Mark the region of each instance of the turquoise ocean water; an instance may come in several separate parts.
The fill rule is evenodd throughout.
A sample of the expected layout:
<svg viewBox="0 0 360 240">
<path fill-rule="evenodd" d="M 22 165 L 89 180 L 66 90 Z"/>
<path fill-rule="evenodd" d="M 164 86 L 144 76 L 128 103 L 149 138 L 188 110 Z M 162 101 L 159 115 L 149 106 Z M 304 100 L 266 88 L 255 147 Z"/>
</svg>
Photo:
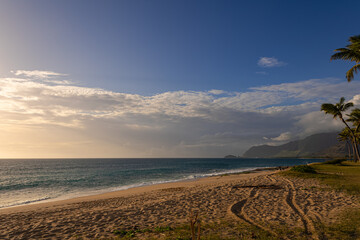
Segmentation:
<svg viewBox="0 0 360 240">
<path fill-rule="evenodd" d="M 193 179 L 202 177 L 218 175 L 228 173 L 233 173 L 246 171 L 258 168 L 281 166 L 289 166 L 323 161 L 319 159 L 227 159 L 221 158 L 217 159 L 213 158 L 191 159 L 168 159 L 163 158 L 159 159 L 18 159 L 0 160 L 0 208 L 34 203 L 42 201 L 57 200 L 89 195 L 97 194 L 136 187 L 161 183 Z"/>
</svg>

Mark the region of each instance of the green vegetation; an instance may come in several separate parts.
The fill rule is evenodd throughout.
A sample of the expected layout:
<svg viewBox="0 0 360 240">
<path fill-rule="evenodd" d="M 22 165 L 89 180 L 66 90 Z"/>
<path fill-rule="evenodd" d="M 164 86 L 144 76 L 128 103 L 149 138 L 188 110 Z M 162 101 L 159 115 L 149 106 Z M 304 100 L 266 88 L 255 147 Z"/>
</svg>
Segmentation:
<svg viewBox="0 0 360 240">
<path fill-rule="evenodd" d="M 337 159 L 322 163 L 312 164 L 311 168 L 315 170 L 315 173 L 311 172 L 291 171 L 282 172 L 283 175 L 293 177 L 308 178 L 312 178 L 320 180 L 320 182 L 325 184 L 334 189 L 347 192 L 347 193 L 360 196 L 360 164 L 343 160 L 345 159 Z"/>
<path fill-rule="evenodd" d="M 128 230 L 121 229 L 119 230 L 115 230 L 114 229 L 113 234 L 118 236 L 121 239 L 125 239 L 132 238 L 139 234 L 144 233 L 161 233 L 174 230 L 173 229 L 173 228 L 169 226 L 158 226 L 153 229 L 145 228 L 147 229 L 137 229 L 139 228 Z"/>
<path fill-rule="evenodd" d="M 290 171 L 304 173 L 316 173 L 316 170 L 312 167 L 308 165 L 298 165 L 300 166 L 295 166 L 290 169 Z"/>
<path fill-rule="evenodd" d="M 329 164 L 340 165 L 345 161 L 347 160 L 345 159 L 334 159 L 326 161 L 325 160 L 324 164 Z"/>
<path fill-rule="evenodd" d="M 360 166 L 359 164 L 347 161 L 339 164 L 324 164 L 314 165 L 314 167 L 322 176 L 321 178 L 322 182 L 336 189 L 341 191 L 345 191 L 351 194 L 360 195 Z"/>
<path fill-rule="evenodd" d="M 360 210 L 358 209 L 349 209 L 349 210 L 343 213 L 340 217 L 339 221 L 333 224 L 329 225 L 323 225 L 323 224 L 318 226 L 321 230 L 322 228 L 323 235 L 323 239 L 330 239 L 325 236 L 331 236 L 331 239 L 337 239 L 348 240 L 359 239 L 360 237 L 360 229 L 359 225 L 360 219 Z"/>
<path fill-rule="evenodd" d="M 164 227 L 159 226 L 154 228 L 154 232 L 162 232 L 171 231 L 172 229 L 172 228 L 168 226 Z"/>
</svg>

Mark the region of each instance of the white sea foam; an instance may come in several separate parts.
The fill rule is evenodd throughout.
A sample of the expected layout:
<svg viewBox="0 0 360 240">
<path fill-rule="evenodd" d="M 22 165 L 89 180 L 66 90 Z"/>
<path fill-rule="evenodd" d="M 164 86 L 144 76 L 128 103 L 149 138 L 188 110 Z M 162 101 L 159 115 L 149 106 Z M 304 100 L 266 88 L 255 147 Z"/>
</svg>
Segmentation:
<svg viewBox="0 0 360 240">
<path fill-rule="evenodd" d="M 239 169 L 235 169 L 223 171 L 209 173 L 197 174 L 192 174 L 178 178 L 174 179 L 168 179 L 144 182 L 144 181 L 137 183 L 127 185 L 108 188 L 103 189 L 89 190 L 82 191 L 82 190 L 70 193 L 59 194 L 51 197 L 49 196 L 36 199 L 19 201 L 15 203 L 0 205 L 0 208 L 6 208 L 19 206 L 33 204 L 41 202 L 48 202 L 75 198 L 96 195 L 105 193 L 125 190 L 139 187 L 155 185 L 160 184 L 195 180 L 200 178 L 230 174 L 240 173 L 242 172 L 251 171 L 260 168 L 243 168 Z"/>
<path fill-rule="evenodd" d="M 123 190 L 145 186 L 183 181 L 192 181 L 200 178 L 207 177 L 238 173 L 269 167 L 299 164 L 303 164 L 304 160 L 293 159 L 289 160 L 279 159 L 266 160 L 262 159 L 241 159 L 237 160 L 217 159 L 154 159 L 110 159 L 73 159 L 57 160 L 46 159 L 42 160 L 28 160 L 0 161 L 3 173 L 0 179 L 0 208 L 5 208 L 24 205 L 82 197 Z M 306 163 L 310 160 L 306 158 Z"/>
<path fill-rule="evenodd" d="M 7 208 L 19 206 L 23 205 L 27 205 L 41 202 L 48 200 L 52 199 L 50 198 L 52 197 L 45 197 L 41 198 L 28 200 L 17 201 L 19 202 L 6 203 L 2 205 L 0 205 L 0 208 Z"/>
</svg>

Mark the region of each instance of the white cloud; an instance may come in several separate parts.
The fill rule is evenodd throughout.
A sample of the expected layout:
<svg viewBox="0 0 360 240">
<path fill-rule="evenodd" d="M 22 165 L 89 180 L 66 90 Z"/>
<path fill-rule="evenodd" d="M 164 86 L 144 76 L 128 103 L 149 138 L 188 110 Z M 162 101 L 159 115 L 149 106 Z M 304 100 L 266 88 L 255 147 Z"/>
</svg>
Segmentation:
<svg viewBox="0 0 360 240">
<path fill-rule="evenodd" d="M 17 76 L 33 77 L 36 78 L 45 78 L 61 76 L 66 76 L 66 74 L 58 73 L 50 71 L 30 70 L 32 71 L 24 70 L 19 70 L 15 71 L 12 71 L 12 73 L 13 73 Z"/>
<path fill-rule="evenodd" d="M 278 137 L 272 138 L 271 139 L 271 140 L 276 141 L 288 141 L 292 139 L 292 137 L 293 137 L 291 132 L 283 132 L 285 133 L 281 133 Z"/>
<path fill-rule="evenodd" d="M 297 121 L 294 123 L 294 127 L 295 126 L 302 130 L 299 134 L 300 137 L 304 137 L 308 136 L 312 134 L 324 132 L 339 131 L 343 128 L 344 128 L 344 124 L 340 121 L 335 119 L 334 120 L 332 116 L 326 115 L 325 116 L 324 112 L 317 111 L 313 111 L 297 117 L 296 116 Z"/>
<path fill-rule="evenodd" d="M 291 83 L 285 83 L 274 85 L 257 87 L 249 88 L 256 91 L 264 91 L 270 93 L 277 94 L 282 93 L 288 98 L 306 101 L 311 100 L 319 100 L 324 101 L 328 100 L 332 101 L 339 100 L 341 96 L 345 96 L 348 99 L 358 93 L 358 89 L 360 86 L 360 82 L 353 82 L 349 84 L 343 81 L 339 81 L 339 79 L 329 78 L 323 79 L 311 79 L 309 80 Z"/>
<path fill-rule="evenodd" d="M 355 95 L 352 99 L 351 98 L 349 102 L 353 102 L 355 104 L 353 105 L 358 105 L 359 107 L 360 103 L 360 95 Z"/>
<path fill-rule="evenodd" d="M 208 91 L 210 94 L 218 95 L 226 93 L 226 92 L 222 90 L 218 90 L 215 89 Z"/>
<path fill-rule="evenodd" d="M 58 73 L 50 71 L 45 71 L 33 70 L 29 71 L 25 70 L 18 70 L 16 71 L 10 71 L 15 75 L 21 77 L 25 77 L 29 79 L 35 80 L 47 83 L 61 85 L 68 85 L 73 84 L 73 82 L 68 80 L 60 79 L 57 78 L 67 76 L 66 74 Z"/>
<path fill-rule="evenodd" d="M 95 154 L 90 156 L 109 157 L 179 157 L 183 156 L 204 157 L 209 156 L 220 157 L 229 153 L 240 154 L 252 145 L 266 143 L 270 141 L 284 141 L 318 132 L 336 130 L 341 127 L 341 122 L 332 120 L 319 110 L 322 102 L 337 102 L 340 96 L 344 96 L 348 99 L 360 99 L 357 95 L 360 84 L 355 82 L 350 84 L 333 79 L 320 79 L 251 88 L 244 92 L 226 92 L 221 90 L 201 91 L 182 91 L 166 92 L 150 96 L 117 92 L 101 89 L 59 84 L 40 81 L 35 76 L 23 78 L 0 78 L 0 127 L 0 136 L 4 137 L 3 150 L 6 138 L 11 138 L 13 143 L 19 142 L 30 145 L 28 154 L 39 145 L 30 136 L 37 136 L 44 146 L 52 142 L 64 147 L 66 142 L 73 142 L 76 135 L 77 148 L 69 147 L 65 150 L 60 151 L 56 157 L 66 157 L 62 153 L 67 152 L 68 156 L 89 157 L 80 154 Z M 56 139 L 51 138 L 55 134 L 60 134 L 61 143 Z M 39 148 L 38 154 L 45 154 L 48 150 Z M 14 151 L 10 157 L 22 157 Z M 85 149 L 92 147 L 91 152 Z M 96 156 L 96 149 L 100 152 Z M 10 134 L 16 132 L 15 136 Z"/>
<path fill-rule="evenodd" d="M 273 57 L 260 57 L 259 61 L 258 59 L 258 64 L 259 66 L 269 68 L 274 67 L 278 67 L 286 65 L 286 63 L 284 62 L 282 62 L 277 59 Z"/>
</svg>

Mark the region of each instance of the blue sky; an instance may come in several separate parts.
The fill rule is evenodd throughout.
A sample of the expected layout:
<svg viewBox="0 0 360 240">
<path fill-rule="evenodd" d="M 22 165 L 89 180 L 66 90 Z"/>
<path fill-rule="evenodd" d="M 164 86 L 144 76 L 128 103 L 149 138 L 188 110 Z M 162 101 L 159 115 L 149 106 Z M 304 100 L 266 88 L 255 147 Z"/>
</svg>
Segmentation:
<svg viewBox="0 0 360 240">
<path fill-rule="evenodd" d="M 358 34 L 358 12 L 360 2 L 355 1 L 178 1 L 62 1 L 30 0 L 32 1 L 2 1 L 0 11 L 0 27 L 3 33 L 0 48 L 4 58 L 1 62 L 0 73 L 4 75 L 15 69 L 44 69 L 68 74 L 84 85 L 131 93 L 150 94 L 178 90 L 202 90 L 221 89 L 229 91 L 236 91 L 266 84 L 286 82 L 294 82 L 312 78 L 334 77 L 343 78 L 348 64 L 337 62 L 330 62 L 329 57 L 334 49 L 345 45 L 349 36 Z M 265 68 L 259 67 L 257 63 L 260 57 L 272 57 L 286 63 L 284 67 Z"/>
<path fill-rule="evenodd" d="M 3 0 L 0 4 L 0 84 L 2 88 L 3 114 L 0 125 L 13 127 L 4 136 L 13 139 L 12 144 L 0 146 L 6 157 L 112 157 L 209 156 L 220 157 L 227 153 L 240 154 L 253 144 L 271 144 L 302 137 L 317 132 L 338 129 L 339 125 L 317 112 L 320 104 L 325 101 L 334 101 L 343 96 L 356 102 L 359 76 L 350 84 L 346 83 L 345 74 L 351 63 L 329 60 L 334 49 L 345 46 L 349 37 L 360 34 L 358 20 L 359 1 L 171 1 L 166 0 L 140 1 L 92 1 Z M 317 118 L 322 126 L 310 126 Z M 60 139 L 50 139 L 49 135 L 60 135 Z M 31 140 L 34 135 L 38 137 L 35 142 Z"/>
</svg>

